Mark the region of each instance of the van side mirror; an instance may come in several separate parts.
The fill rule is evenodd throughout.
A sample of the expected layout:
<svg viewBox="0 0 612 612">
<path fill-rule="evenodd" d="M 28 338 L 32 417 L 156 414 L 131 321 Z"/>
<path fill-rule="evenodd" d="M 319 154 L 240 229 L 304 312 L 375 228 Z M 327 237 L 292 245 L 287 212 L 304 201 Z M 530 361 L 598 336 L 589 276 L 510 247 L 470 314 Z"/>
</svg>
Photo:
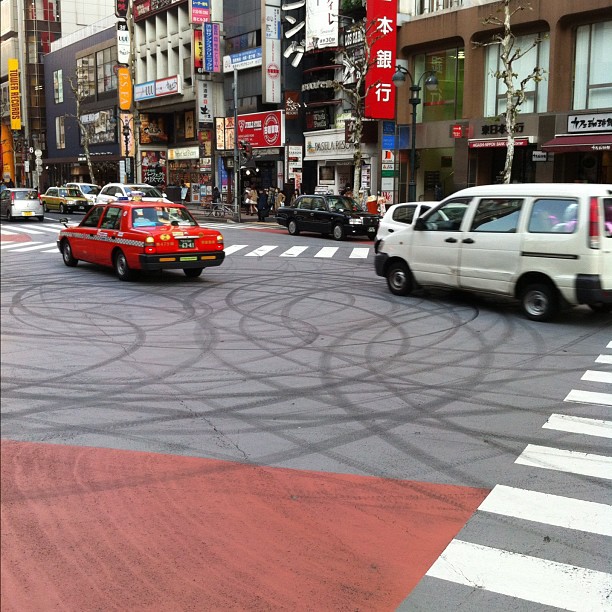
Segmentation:
<svg viewBox="0 0 612 612">
<path fill-rule="evenodd" d="M 426 225 L 424 220 L 421 218 L 417 218 L 415 222 L 414 223 L 414 229 L 420 231 L 422 231 L 426 229 Z"/>
</svg>

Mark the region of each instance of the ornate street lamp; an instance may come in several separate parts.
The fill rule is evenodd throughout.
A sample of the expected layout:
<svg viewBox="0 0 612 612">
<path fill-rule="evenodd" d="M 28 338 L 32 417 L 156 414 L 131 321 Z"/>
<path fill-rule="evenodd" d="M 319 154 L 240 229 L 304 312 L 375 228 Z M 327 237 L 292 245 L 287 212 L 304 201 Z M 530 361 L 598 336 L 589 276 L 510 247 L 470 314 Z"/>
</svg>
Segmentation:
<svg viewBox="0 0 612 612">
<path fill-rule="evenodd" d="M 434 71 L 427 71 L 423 73 L 416 83 L 410 71 L 402 66 L 397 65 L 395 73 L 392 78 L 394 85 L 399 88 L 405 83 L 407 74 L 410 80 L 410 97 L 409 102 L 412 106 L 411 138 L 410 161 L 410 176 L 408 192 L 408 200 L 412 202 L 416 201 L 416 119 L 417 107 L 421 102 L 420 95 L 422 79 L 426 76 L 425 85 L 430 92 L 434 90 L 438 87 L 438 82 Z"/>
</svg>

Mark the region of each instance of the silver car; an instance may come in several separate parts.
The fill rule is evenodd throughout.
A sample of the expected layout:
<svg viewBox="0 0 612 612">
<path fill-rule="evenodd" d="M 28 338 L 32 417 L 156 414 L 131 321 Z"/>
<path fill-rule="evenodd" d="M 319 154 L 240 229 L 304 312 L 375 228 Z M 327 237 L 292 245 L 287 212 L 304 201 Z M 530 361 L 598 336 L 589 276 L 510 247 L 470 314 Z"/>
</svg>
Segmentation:
<svg viewBox="0 0 612 612">
<path fill-rule="evenodd" d="M 44 221 L 44 210 L 36 189 L 28 188 L 8 188 L 0 192 L 0 216 L 10 221 L 20 219 L 35 218 L 40 221 Z"/>
</svg>

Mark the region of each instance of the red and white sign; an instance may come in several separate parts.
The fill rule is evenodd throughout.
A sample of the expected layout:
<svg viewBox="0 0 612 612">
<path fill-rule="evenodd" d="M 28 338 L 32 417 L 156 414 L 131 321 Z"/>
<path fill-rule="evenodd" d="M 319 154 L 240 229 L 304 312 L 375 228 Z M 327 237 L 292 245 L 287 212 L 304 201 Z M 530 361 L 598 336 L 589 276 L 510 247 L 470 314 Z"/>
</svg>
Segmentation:
<svg viewBox="0 0 612 612">
<path fill-rule="evenodd" d="M 240 115 L 238 118 L 238 138 L 249 143 L 253 148 L 284 147 L 284 134 L 285 122 L 284 111 L 271 111 L 267 112 Z"/>
<path fill-rule="evenodd" d="M 368 0 L 366 22 L 371 25 L 366 33 L 371 50 L 370 63 L 366 76 L 366 83 L 365 116 L 374 119 L 393 119 L 395 115 L 395 99 L 396 93 L 392 78 L 396 70 L 396 58 L 397 32 L 396 23 L 398 8 L 398 0 Z"/>
<path fill-rule="evenodd" d="M 503 138 L 504 139 L 491 139 L 473 140 L 469 140 L 468 145 L 469 148 L 502 148 L 507 146 L 507 139 Z M 525 146 L 529 145 L 529 138 L 514 138 L 514 146 Z"/>
</svg>

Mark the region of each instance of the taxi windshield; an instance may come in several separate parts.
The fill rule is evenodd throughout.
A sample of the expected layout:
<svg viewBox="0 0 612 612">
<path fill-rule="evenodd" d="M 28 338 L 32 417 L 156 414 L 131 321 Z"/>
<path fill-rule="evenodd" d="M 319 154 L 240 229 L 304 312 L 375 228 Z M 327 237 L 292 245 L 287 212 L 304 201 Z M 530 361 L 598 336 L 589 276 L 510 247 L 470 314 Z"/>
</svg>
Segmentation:
<svg viewBox="0 0 612 612">
<path fill-rule="evenodd" d="M 356 202 L 352 199 L 347 197 L 341 196 L 328 196 L 327 199 L 330 210 L 339 212 L 342 211 L 351 211 L 356 212 L 360 210 Z"/>
<path fill-rule="evenodd" d="M 70 188 L 68 189 L 60 189 L 60 195 L 63 197 L 82 197 L 80 192 L 75 188 Z"/>
<path fill-rule="evenodd" d="M 132 212 L 132 223 L 133 227 L 160 227 L 166 225 L 192 227 L 198 225 L 189 212 L 189 211 L 183 208 L 170 206 L 152 206 L 146 207 L 134 208 Z"/>
</svg>

